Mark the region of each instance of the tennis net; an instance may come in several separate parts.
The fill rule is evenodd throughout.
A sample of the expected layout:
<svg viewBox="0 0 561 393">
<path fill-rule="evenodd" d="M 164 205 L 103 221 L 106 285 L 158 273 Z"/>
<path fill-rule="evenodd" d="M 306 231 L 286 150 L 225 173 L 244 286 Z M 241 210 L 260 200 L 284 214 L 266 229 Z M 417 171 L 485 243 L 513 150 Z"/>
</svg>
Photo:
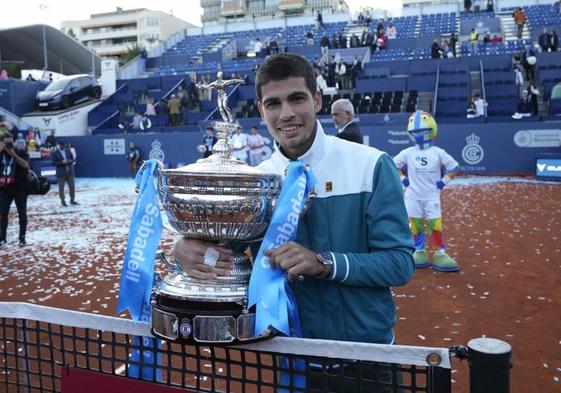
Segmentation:
<svg viewBox="0 0 561 393">
<path fill-rule="evenodd" d="M 385 345 L 277 337 L 269 340 L 238 346 L 186 345 L 150 340 L 152 346 L 145 346 L 145 341 L 134 339 L 139 336 L 151 337 L 148 324 L 125 319 L 22 303 L 0 303 L 0 350 L 2 354 L 0 391 L 13 392 L 54 392 L 125 391 L 138 384 L 137 392 L 166 392 L 180 388 L 192 392 L 210 391 L 217 392 L 422 392 L 451 393 L 450 357 L 448 349 L 392 345 Z M 139 368 L 151 370 L 150 377 L 141 381 L 132 377 Z M 145 353 L 153 354 L 157 364 L 145 363 Z M 130 356 L 135 350 L 140 356 Z"/>
</svg>

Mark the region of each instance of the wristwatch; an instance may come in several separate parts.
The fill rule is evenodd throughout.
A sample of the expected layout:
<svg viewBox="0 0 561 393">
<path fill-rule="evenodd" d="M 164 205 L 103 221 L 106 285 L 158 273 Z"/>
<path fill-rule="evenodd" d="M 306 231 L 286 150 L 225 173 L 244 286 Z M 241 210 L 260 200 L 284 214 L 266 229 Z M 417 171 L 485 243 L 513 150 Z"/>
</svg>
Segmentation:
<svg viewBox="0 0 561 393">
<path fill-rule="evenodd" d="M 329 252 L 321 252 L 316 254 L 317 261 L 322 265 L 323 269 L 321 273 L 316 276 L 316 278 L 326 278 L 330 276 L 333 270 L 333 265 L 334 263 L 332 254 Z"/>
</svg>

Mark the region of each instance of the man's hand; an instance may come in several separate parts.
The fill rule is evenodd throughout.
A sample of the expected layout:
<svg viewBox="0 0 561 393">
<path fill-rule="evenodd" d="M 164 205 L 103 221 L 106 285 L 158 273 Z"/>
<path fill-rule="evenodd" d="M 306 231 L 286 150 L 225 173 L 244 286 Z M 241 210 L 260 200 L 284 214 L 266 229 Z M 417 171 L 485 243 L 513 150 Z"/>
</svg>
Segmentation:
<svg viewBox="0 0 561 393">
<path fill-rule="evenodd" d="M 265 255 L 270 258 L 270 263 L 272 267 L 281 268 L 285 270 L 289 280 L 292 280 L 302 275 L 306 275 L 315 277 L 323 272 L 323 266 L 317 261 L 316 253 L 292 241 L 291 241 L 275 249 L 269 249 L 265 251 Z"/>
<path fill-rule="evenodd" d="M 6 152 L 12 157 L 15 157 L 16 155 L 15 150 L 12 148 L 6 148 Z"/>
<path fill-rule="evenodd" d="M 213 279 L 220 275 L 228 275 L 230 271 L 230 266 L 233 256 L 232 250 L 228 249 L 213 242 L 194 239 L 183 238 L 176 243 L 174 248 L 173 255 L 181 265 L 184 271 L 194 278 L 205 279 Z M 219 254 L 214 267 L 209 259 L 209 254 L 213 254 L 207 252 L 209 248 L 216 250 Z M 207 253 L 207 264 L 205 264 L 205 253 Z"/>
</svg>

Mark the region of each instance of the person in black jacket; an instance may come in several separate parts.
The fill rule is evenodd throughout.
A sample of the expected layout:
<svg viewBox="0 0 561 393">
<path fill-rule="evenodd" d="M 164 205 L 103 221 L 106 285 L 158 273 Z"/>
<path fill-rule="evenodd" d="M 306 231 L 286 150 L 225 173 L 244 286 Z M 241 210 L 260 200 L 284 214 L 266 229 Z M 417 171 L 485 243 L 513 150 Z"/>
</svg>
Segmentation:
<svg viewBox="0 0 561 393">
<path fill-rule="evenodd" d="M 8 215 L 12 201 L 15 201 L 18 215 L 19 225 L 19 245 L 23 247 L 26 243 L 27 215 L 27 199 L 28 195 L 27 190 L 29 163 L 29 156 L 26 151 L 15 146 L 13 136 L 9 133 L 5 133 L 0 138 L 0 246 L 6 245 L 6 241 L 8 222 Z"/>
<path fill-rule="evenodd" d="M 339 99 L 334 102 L 331 107 L 331 116 L 338 130 L 337 137 L 353 142 L 361 144 L 363 143 L 363 137 L 358 125 L 354 120 L 354 108 L 352 102 L 347 99 Z"/>
<path fill-rule="evenodd" d="M 543 28 L 543 32 L 539 37 L 538 42 L 542 52 L 548 52 L 551 46 L 551 36 L 549 33 L 547 28 Z"/>
</svg>

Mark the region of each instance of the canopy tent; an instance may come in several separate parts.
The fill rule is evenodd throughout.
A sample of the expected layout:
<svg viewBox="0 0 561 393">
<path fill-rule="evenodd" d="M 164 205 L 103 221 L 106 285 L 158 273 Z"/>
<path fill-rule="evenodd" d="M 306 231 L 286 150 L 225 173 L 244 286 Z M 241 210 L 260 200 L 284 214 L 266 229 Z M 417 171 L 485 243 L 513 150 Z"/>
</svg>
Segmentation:
<svg viewBox="0 0 561 393">
<path fill-rule="evenodd" d="M 24 69 L 44 69 L 68 75 L 94 73 L 99 76 L 101 72 L 101 59 L 80 43 L 59 30 L 47 25 L 32 25 L 0 30 L 0 63 L 20 63 Z"/>
</svg>

